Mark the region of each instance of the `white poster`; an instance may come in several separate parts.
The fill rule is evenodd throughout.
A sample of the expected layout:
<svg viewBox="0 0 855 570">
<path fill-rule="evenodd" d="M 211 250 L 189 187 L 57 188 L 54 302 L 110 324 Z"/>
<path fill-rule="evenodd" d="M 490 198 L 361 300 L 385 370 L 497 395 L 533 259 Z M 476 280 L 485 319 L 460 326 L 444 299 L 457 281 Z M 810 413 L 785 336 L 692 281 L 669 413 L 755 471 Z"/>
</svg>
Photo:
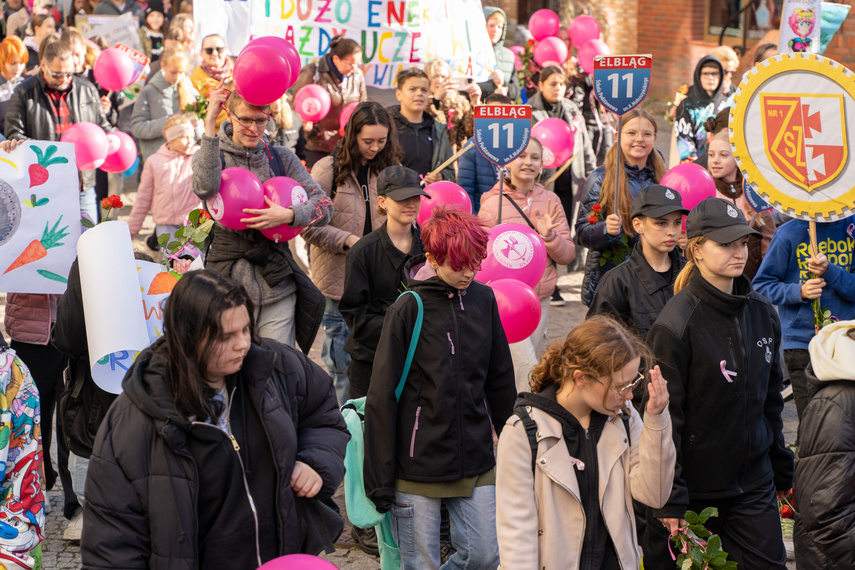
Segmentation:
<svg viewBox="0 0 855 570">
<path fill-rule="evenodd" d="M 0 152 L 0 291 L 9 292 L 62 294 L 65 290 L 71 265 L 76 256 L 76 246 L 81 231 L 78 178 L 73 145 L 69 143 L 34 141 L 26 141 L 10 153 Z"/>
<path fill-rule="evenodd" d="M 821 0 L 785 0 L 782 10 L 779 46 L 779 53 L 793 52 L 798 53 L 820 53 Z"/>
<path fill-rule="evenodd" d="M 485 81 L 496 67 L 495 54 L 487 33 L 481 0 L 245 0 L 238 2 L 227 0 L 208 0 L 194 4 L 194 15 L 199 41 L 208 34 L 217 33 L 225 36 L 229 54 L 236 55 L 252 38 L 271 35 L 284 38 L 295 46 L 305 65 L 328 53 L 330 40 L 337 35 L 343 35 L 360 43 L 363 49 L 362 68 L 367 85 L 382 88 L 395 88 L 394 79 L 399 70 L 405 67 L 421 66 L 436 57 L 447 62 L 453 75 L 474 77 L 476 81 Z"/>
</svg>

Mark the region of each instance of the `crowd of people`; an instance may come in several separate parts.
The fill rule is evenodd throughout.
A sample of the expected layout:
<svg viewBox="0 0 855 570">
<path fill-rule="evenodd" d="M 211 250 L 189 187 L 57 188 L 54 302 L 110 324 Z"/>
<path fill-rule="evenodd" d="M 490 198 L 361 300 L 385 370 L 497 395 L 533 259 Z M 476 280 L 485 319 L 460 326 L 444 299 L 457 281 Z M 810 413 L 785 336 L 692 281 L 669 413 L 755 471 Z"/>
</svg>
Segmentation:
<svg viewBox="0 0 855 570">
<path fill-rule="evenodd" d="M 674 568 L 671 538 L 687 530 L 688 510 L 719 509 L 706 525 L 739 568 L 787 568 L 778 502 L 795 496 L 795 557 L 801 568 L 852 567 L 853 445 L 855 325 L 855 225 L 845 220 L 817 224 L 817 251 L 810 247 L 808 224 L 758 207 L 731 151 L 727 123 L 736 72 L 752 65 L 725 47 L 699 59 L 691 82 L 675 106 L 671 163 L 691 161 L 708 169 L 717 193 L 689 210 L 677 190 L 661 183 L 669 167 L 657 147 L 661 122 L 641 108 L 615 118 L 592 97 L 593 83 L 572 58 L 522 79 L 505 44 L 507 17 L 500 8 L 483 9 L 498 66 L 486 82 L 459 81 L 444 60 L 399 70 L 393 107 L 369 99 L 358 41 L 337 35 L 324 55 L 303 67 L 292 90 L 269 105 L 252 105 L 234 90 L 234 55 L 219 33 L 196 38 L 190 1 L 76 0 L 66 15 L 49 3 L 6 0 L 0 58 L 0 154 L 28 140 L 58 141 L 74 123 L 89 122 L 134 136 L 142 165 L 128 225 L 142 258 L 161 257 L 160 236 L 174 234 L 191 212 L 217 196 L 226 168 L 246 168 L 263 183 L 277 175 L 294 179 L 306 193 L 305 202 L 243 210 L 244 231 L 213 224 L 201 256 L 205 269 L 189 271 L 180 258 L 171 262 L 181 277 L 165 305 L 163 336 L 138 355 L 117 396 L 101 390 L 91 377 L 79 264 L 73 263 L 64 295 L 7 294 L 5 365 L 0 371 L 0 456 L 7 457 L 0 511 L 0 564 L 38 568 L 50 488 L 61 481 L 68 540 L 80 540 L 84 568 L 254 568 L 283 554 L 318 553 L 339 537 L 343 522 L 333 495 L 341 485 L 353 435 L 339 408 L 364 401 L 363 495 L 392 531 L 353 527 L 353 539 L 366 553 L 385 556 L 394 544 L 402 568 L 639 568 Z M 530 337 L 509 344 L 493 289 L 477 280 L 492 227 L 508 221 L 527 226 L 540 237 L 548 257 L 536 292 L 541 318 Z M 525 95 L 534 122 L 558 119 L 573 127 L 575 160 L 559 175 L 544 167 L 548 150 L 536 138 L 503 170 L 472 148 L 475 106 L 515 104 Z M 141 48 L 152 63 L 131 106 L 96 82 L 92 66 L 105 43 L 85 38 L 74 25 L 80 14 L 129 14 L 138 19 Z M 440 205 L 423 224 L 416 223 L 426 185 L 455 181 L 470 197 L 471 209 Z M 95 222 L 115 177 L 97 169 L 79 173 L 80 209 Z M 330 93 L 330 111 L 321 121 L 304 121 L 291 105 L 294 92 L 311 83 Z M 587 319 L 547 347 L 550 308 L 572 302 L 587 306 Z M 800 423 L 796 454 L 783 438 L 784 383 L 791 385 Z M 299 241 L 273 242 L 260 231 L 284 225 L 303 229 Z M 557 283 L 565 269 L 585 272 L 578 300 Z M 322 328 L 324 370 L 306 356 Z M 757 47 L 752 64 L 776 55 L 775 45 Z M 139 236 L 149 213 L 155 225 L 152 236 Z M 835 322 L 817 324 L 817 306 Z M 340 115 L 355 104 L 345 125 Z"/>
</svg>

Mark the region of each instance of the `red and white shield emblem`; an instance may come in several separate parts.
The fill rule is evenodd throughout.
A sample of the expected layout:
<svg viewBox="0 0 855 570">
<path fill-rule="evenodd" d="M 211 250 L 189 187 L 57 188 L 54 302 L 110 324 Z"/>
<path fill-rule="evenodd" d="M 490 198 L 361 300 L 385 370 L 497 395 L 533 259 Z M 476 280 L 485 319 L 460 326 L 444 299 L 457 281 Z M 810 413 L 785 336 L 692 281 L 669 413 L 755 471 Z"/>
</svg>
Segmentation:
<svg viewBox="0 0 855 570">
<path fill-rule="evenodd" d="M 843 95 L 771 94 L 760 94 L 766 155 L 777 172 L 792 182 L 810 192 L 834 180 L 842 171 L 848 159 L 848 150 Z"/>
</svg>

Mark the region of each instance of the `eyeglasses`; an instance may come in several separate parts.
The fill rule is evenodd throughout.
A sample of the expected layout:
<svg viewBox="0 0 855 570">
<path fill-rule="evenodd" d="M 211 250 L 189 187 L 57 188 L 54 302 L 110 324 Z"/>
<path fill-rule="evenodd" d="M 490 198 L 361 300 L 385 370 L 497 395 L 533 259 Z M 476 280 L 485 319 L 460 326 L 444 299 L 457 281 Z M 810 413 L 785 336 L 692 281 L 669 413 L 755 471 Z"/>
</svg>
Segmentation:
<svg viewBox="0 0 855 570">
<path fill-rule="evenodd" d="M 700 77 L 719 77 L 721 73 L 717 72 L 702 72 Z"/>
<path fill-rule="evenodd" d="M 622 398 L 625 399 L 632 393 L 634 389 L 638 384 L 644 380 L 644 376 L 640 373 L 639 376 L 631 383 L 627 385 L 620 388 L 616 388 L 609 386 L 608 388 Z M 597 378 L 593 378 L 600 384 L 606 386 L 606 385 Z"/>
<path fill-rule="evenodd" d="M 75 74 L 72 72 L 54 72 L 48 69 L 48 73 L 55 79 L 59 79 L 71 77 Z"/>
<path fill-rule="evenodd" d="M 219 54 L 223 53 L 225 51 L 225 47 L 220 46 L 222 47 L 211 47 L 203 48 L 203 51 L 208 55 L 212 55 L 215 51 L 218 55 Z"/>
<path fill-rule="evenodd" d="M 266 117 L 258 119 L 245 118 L 234 116 L 235 120 L 241 125 L 248 128 L 255 126 L 259 128 L 265 128 L 270 120 L 269 117 Z"/>
</svg>

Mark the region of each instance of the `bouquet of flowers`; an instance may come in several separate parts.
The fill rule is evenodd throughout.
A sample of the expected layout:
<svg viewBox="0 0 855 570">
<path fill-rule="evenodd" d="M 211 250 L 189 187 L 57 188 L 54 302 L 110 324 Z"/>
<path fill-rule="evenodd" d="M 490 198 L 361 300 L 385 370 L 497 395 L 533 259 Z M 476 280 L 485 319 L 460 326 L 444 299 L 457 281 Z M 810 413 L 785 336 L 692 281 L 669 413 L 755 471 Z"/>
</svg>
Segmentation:
<svg viewBox="0 0 855 570">
<path fill-rule="evenodd" d="M 606 251 L 602 253 L 599 259 L 600 266 L 604 265 L 610 260 L 616 267 L 631 255 L 631 248 L 629 244 L 629 239 L 625 232 L 621 232 L 619 241 L 613 245 L 611 250 Z M 589 216 L 588 221 L 591 225 L 600 221 L 604 220 L 601 204 L 594 204 L 592 207 L 593 213 Z"/>
<path fill-rule="evenodd" d="M 721 549 L 721 538 L 705 528 L 704 524 L 709 518 L 718 516 L 718 510 L 713 507 L 708 507 L 699 514 L 690 510 L 685 513 L 686 526 L 677 530 L 677 536 L 671 538 L 678 548 L 679 555 L 675 556 L 672 550 L 672 555 L 679 570 L 736 570 L 737 562 L 727 560 L 727 553 Z"/>
<path fill-rule="evenodd" d="M 157 241 L 166 252 L 161 263 L 169 269 L 171 261 L 178 259 L 185 255 L 192 259 L 198 256 L 205 248 L 205 243 L 209 235 L 214 223 L 207 211 L 201 208 L 190 211 L 184 225 L 178 228 L 174 234 L 160 234 Z"/>
</svg>

